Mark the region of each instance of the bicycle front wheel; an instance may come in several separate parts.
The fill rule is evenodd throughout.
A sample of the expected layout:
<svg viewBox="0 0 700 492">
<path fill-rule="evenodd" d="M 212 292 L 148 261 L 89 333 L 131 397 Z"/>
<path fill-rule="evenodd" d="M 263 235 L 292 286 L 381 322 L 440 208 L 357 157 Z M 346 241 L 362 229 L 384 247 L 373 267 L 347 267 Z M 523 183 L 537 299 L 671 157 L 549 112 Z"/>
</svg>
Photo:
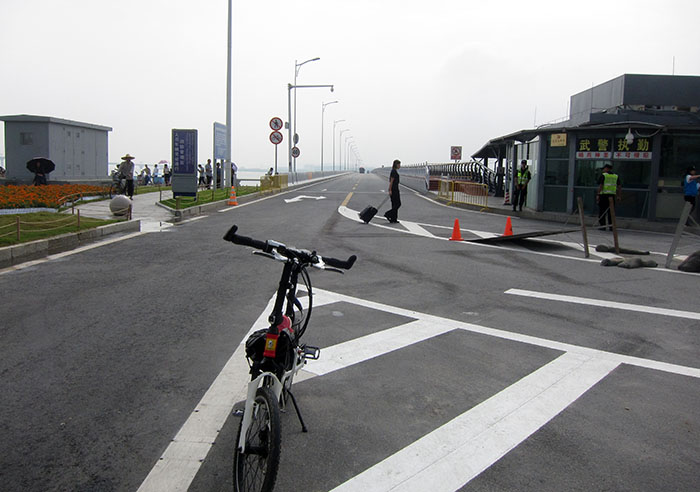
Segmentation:
<svg viewBox="0 0 700 492">
<path fill-rule="evenodd" d="M 279 465 L 281 445 L 281 431 L 279 405 L 271 390 L 266 387 L 262 387 L 257 390 L 252 413 L 252 420 L 245 439 L 247 449 L 242 454 L 238 448 L 242 423 L 239 427 L 233 461 L 233 478 L 235 492 L 269 492 L 273 490 Z"/>
<path fill-rule="evenodd" d="M 110 186 L 110 190 L 109 193 L 110 199 L 119 194 L 120 194 L 121 188 L 118 184 L 114 183 Z"/>
</svg>

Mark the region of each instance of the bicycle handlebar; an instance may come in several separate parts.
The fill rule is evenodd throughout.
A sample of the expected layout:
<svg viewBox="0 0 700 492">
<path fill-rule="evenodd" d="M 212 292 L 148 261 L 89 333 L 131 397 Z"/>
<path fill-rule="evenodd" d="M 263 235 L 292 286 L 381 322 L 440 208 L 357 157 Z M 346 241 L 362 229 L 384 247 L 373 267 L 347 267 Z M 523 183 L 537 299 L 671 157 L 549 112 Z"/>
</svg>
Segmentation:
<svg viewBox="0 0 700 492">
<path fill-rule="evenodd" d="M 272 253 L 276 248 L 277 252 L 288 258 L 296 258 L 306 263 L 315 264 L 322 262 L 331 267 L 349 270 L 357 259 L 356 255 L 352 255 L 346 260 L 341 260 L 329 257 L 322 257 L 313 252 L 291 248 L 274 241 L 262 241 L 236 234 L 238 229 L 235 224 L 225 235 L 223 239 L 237 244 L 258 249 L 266 253 Z"/>
</svg>

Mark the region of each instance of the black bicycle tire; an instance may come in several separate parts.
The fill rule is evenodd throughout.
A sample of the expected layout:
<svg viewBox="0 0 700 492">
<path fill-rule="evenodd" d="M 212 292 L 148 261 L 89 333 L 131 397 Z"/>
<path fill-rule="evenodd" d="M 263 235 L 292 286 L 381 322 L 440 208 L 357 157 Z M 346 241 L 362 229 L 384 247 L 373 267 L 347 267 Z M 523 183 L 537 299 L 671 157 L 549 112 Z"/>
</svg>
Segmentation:
<svg viewBox="0 0 700 492">
<path fill-rule="evenodd" d="M 262 387 L 256 391 L 255 402 L 258 411 L 262 409 L 266 411 L 269 424 L 268 436 L 262 436 L 262 443 L 247 440 L 246 445 L 253 444 L 259 444 L 266 449 L 267 455 L 263 457 L 240 453 L 238 447 L 242 423 L 242 418 L 237 434 L 233 459 L 233 475 L 234 491 L 239 492 L 273 492 L 279 466 L 281 447 L 281 429 L 279 405 L 270 388 Z M 250 482 L 257 477 L 257 473 L 252 478 L 246 473 L 254 464 L 261 468 L 264 475 L 259 487 Z M 253 430 L 257 439 L 264 425 L 257 427 L 256 422 L 261 415 L 255 411 L 249 431 Z"/>
<path fill-rule="evenodd" d="M 313 306 L 313 298 L 312 287 L 310 277 L 305 267 L 300 270 L 300 277 L 302 277 L 302 281 L 307 291 L 308 301 L 308 307 L 304 315 L 304 319 L 299 325 L 298 332 L 296 333 L 297 341 L 305 332 L 307 327 L 310 320 Z"/>
</svg>

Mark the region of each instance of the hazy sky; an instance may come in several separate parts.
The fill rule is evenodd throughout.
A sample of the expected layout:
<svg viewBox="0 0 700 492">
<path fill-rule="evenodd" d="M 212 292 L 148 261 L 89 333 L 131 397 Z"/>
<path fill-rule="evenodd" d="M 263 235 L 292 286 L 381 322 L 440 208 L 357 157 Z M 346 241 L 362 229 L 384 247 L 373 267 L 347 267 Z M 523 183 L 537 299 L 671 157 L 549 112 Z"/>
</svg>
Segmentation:
<svg viewBox="0 0 700 492">
<path fill-rule="evenodd" d="M 301 66 L 297 84 L 334 84 L 336 89 L 299 89 L 297 119 L 300 154 L 298 168 L 320 168 L 321 102 L 340 101 L 325 108 L 324 162 L 331 167 L 333 121 L 343 119 L 335 128 L 345 130 L 366 165 L 373 168 L 399 158 L 404 164 L 449 161 L 450 145 L 462 145 L 465 157 L 477 151 L 488 139 L 566 117 L 570 96 L 625 73 L 672 74 L 683 75 L 700 75 L 700 2 L 693 0 L 584 1 L 353 0 L 233 1 L 233 158 L 243 169 L 272 167 L 275 147 L 269 142 L 269 120 L 276 115 L 287 121 L 287 84 L 293 82 L 295 63 L 319 56 L 321 60 Z M 171 128 L 198 128 L 200 163 L 212 154 L 212 122 L 225 122 L 227 0 L 0 0 L 0 113 L 52 116 L 113 127 L 109 137 L 109 160 L 116 163 L 128 151 L 142 164 L 170 158 Z M 287 132 L 279 149 L 279 170 L 287 169 Z M 0 154 L 4 154 L 4 131 L 0 140 Z"/>
</svg>

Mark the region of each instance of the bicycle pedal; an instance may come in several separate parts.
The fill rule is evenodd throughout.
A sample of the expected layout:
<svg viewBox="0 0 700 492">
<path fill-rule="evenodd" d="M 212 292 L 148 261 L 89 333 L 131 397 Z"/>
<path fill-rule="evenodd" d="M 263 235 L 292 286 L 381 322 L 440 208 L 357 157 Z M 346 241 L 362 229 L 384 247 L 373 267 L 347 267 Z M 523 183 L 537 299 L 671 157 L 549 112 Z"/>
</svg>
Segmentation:
<svg viewBox="0 0 700 492">
<path fill-rule="evenodd" d="M 306 344 L 303 348 L 303 353 L 305 358 L 313 360 L 318 360 L 320 356 L 320 348 L 307 345 Z"/>
</svg>

